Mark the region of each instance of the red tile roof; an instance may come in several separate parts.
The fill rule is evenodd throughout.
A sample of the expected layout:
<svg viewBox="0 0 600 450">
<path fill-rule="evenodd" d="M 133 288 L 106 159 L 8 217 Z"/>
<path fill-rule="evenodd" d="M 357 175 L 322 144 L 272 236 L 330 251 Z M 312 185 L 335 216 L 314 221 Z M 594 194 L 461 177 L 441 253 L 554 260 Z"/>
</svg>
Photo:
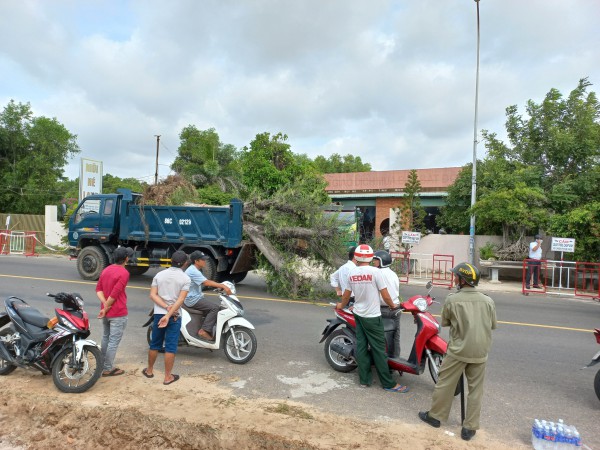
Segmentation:
<svg viewBox="0 0 600 450">
<path fill-rule="evenodd" d="M 326 191 L 331 194 L 336 193 L 369 192 L 402 192 L 407 181 L 410 170 L 394 170 L 392 171 L 377 171 L 365 172 L 325 174 L 324 176 L 328 183 Z M 425 169 L 417 169 L 418 178 L 421 184 L 422 191 L 427 192 L 441 191 L 445 192 L 450 185 L 454 183 L 462 167 L 449 167 L 445 168 Z"/>
</svg>

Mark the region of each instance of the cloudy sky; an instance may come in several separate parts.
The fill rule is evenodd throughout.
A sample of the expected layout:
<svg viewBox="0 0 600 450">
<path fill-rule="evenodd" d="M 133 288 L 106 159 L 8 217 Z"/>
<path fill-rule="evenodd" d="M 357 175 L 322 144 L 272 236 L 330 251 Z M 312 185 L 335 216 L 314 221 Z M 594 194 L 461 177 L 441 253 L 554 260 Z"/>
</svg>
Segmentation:
<svg viewBox="0 0 600 450">
<path fill-rule="evenodd" d="M 476 61 L 476 3 L 472 0 L 373 0 L 365 1 L 319 0 L 139 0 L 1 0 L 0 5 L 0 108 L 12 100 L 31 104 L 35 115 L 56 118 L 78 137 L 82 157 L 102 160 L 105 173 L 153 181 L 155 169 L 156 135 L 161 135 L 159 176 L 168 176 L 179 145 L 179 132 L 190 123 L 201 129 L 215 128 L 223 142 L 241 148 L 262 132 L 287 134 L 293 151 L 314 157 L 333 153 L 358 155 L 376 170 L 460 166 L 472 160 Z M 600 2 L 596 0 L 480 0 L 481 54 L 478 128 L 494 131 L 503 137 L 505 108 L 515 103 L 522 110 L 528 98 L 539 102 L 552 87 L 567 95 L 582 77 L 589 77 L 595 91 L 600 93 Z M 79 156 L 64 171 L 70 179 L 78 176 Z"/>
</svg>

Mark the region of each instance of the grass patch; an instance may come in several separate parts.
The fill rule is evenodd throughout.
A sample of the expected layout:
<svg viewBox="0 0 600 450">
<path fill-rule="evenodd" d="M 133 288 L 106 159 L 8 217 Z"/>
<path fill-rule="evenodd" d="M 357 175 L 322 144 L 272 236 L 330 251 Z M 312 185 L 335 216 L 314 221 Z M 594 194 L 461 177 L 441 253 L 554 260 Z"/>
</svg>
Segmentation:
<svg viewBox="0 0 600 450">
<path fill-rule="evenodd" d="M 276 413 L 309 420 L 314 419 L 314 417 L 310 414 L 299 407 L 290 405 L 286 403 L 280 403 L 275 406 L 265 408 L 266 412 L 270 412 Z"/>
</svg>

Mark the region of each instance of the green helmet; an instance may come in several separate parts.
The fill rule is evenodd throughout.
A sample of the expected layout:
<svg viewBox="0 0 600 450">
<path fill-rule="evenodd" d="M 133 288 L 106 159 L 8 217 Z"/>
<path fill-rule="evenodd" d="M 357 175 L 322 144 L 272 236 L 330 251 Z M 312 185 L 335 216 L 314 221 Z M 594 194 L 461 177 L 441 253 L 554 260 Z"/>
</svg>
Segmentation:
<svg viewBox="0 0 600 450">
<path fill-rule="evenodd" d="M 450 270 L 453 273 L 470 286 L 474 287 L 479 283 L 480 277 L 480 273 L 478 269 L 474 266 L 466 262 L 462 262 Z"/>
</svg>

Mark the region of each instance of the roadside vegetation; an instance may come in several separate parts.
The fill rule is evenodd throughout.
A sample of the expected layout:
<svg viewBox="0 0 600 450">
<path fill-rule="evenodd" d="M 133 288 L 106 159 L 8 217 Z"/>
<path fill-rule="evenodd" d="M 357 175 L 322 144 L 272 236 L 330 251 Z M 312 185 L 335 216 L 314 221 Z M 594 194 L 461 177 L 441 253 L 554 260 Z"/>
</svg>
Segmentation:
<svg viewBox="0 0 600 450">
<path fill-rule="evenodd" d="M 319 156 L 313 160 L 306 155 L 293 153 L 286 134 L 261 132 L 242 150 L 222 142 L 215 128 L 201 130 L 191 123 L 182 129 L 176 158 L 171 166 L 173 174 L 156 185 L 149 185 L 134 178 L 120 178 L 106 173 L 103 178 L 103 191 L 113 192 L 122 187 L 143 193 L 146 203 L 227 205 L 232 198 L 241 198 L 245 203 L 244 231 L 260 250 L 259 265 L 266 273 L 270 292 L 288 297 L 317 298 L 326 294 L 317 288 L 346 257 L 345 235 L 334 217 L 325 217 L 323 210 L 331 201 L 325 191 L 324 173 L 342 173 L 372 170 L 359 156 L 334 154 L 329 157 Z M 466 164 L 449 191 L 447 201 L 438 222 L 447 232 L 468 233 L 470 214 L 476 213 L 478 234 L 501 234 L 504 243 L 492 252 L 497 259 L 522 259 L 527 249 L 526 235 L 538 232 L 577 239 L 575 259 L 598 262 L 600 255 L 600 105 L 586 78 L 566 97 L 553 88 L 540 103 L 529 100 L 522 115 L 514 104 L 506 109 L 508 142 L 501 141 L 494 132 L 483 130 L 482 135 L 487 154 L 477 164 L 477 202 L 471 210 L 471 164 Z M 66 221 L 76 206 L 78 194 L 78 179 L 70 180 L 63 176 L 66 162 L 80 153 L 76 137 L 56 119 L 34 116 L 30 105 L 10 101 L 0 113 L 0 211 L 11 213 L 42 214 L 46 204 L 67 205 Z M 424 211 L 419 200 L 421 187 L 415 170 L 405 186 L 406 201 L 396 208 L 398 220 L 389 227 L 394 232 L 423 230 Z"/>
</svg>

